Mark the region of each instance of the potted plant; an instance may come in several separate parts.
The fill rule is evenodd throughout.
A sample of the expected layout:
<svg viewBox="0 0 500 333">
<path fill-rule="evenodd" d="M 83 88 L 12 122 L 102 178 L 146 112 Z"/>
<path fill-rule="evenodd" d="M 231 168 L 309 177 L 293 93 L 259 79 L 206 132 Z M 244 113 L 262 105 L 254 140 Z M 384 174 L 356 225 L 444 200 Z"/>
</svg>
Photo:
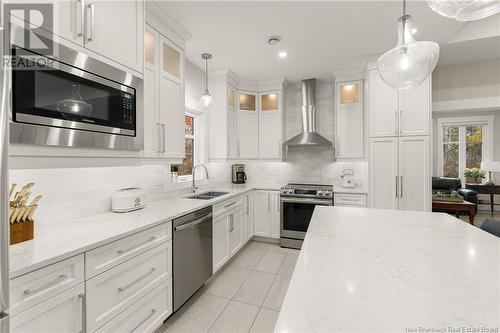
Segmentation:
<svg viewBox="0 0 500 333">
<path fill-rule="evenodd" d="M 466 178 L 466 183 L 471 183 L 480 184 L 485 177 L 485 172 L 476 167 L 474 168 L 465 168 L 464 171 L 464 175 Z"/>
<path fill-rule="evenodd" d="M 178 181 L 178 165 L 171 165 L 171 170 L 172 182 L 175 183 Z"/>
</svg>

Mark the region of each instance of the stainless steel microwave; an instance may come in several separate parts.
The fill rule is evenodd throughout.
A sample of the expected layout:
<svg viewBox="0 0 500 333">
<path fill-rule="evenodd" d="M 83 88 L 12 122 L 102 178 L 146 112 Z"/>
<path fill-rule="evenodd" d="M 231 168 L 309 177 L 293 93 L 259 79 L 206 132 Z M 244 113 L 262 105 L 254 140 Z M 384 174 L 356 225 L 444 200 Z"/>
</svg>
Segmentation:
<svg viewBox="0 0 500 333">
<path fill-rule="evenodd" d="M 56 146 L 127 150 L 143 150 L 142 95 L 143 82 L 141 78 L 60 44 L 56 44 L 57 56 L 45 56 L 17 46 L 11 46 L 11 65 L 9 86 L 11 91 L 10 111 L 10 141 L 16 143 Z"/>
</svg>

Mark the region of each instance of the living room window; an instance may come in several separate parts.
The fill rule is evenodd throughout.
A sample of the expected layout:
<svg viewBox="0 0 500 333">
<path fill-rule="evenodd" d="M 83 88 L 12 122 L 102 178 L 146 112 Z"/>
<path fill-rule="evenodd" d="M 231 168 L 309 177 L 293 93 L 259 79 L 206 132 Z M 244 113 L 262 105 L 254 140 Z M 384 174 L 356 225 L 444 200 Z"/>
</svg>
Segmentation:
<svg viewBox="0 0 500 333">
<path fill-rule="evenodd" d="M 480 116 L 478 117 L 448 118 L 442 118 L 438 119 L 438 155 L 440 176 L 458 178 L 464 179 L 463 172 L 465 168 L 479 168 L 482 160 L 490 160 L 491 153 L 493 150 L 493 139 L 492 141 L 494 116 Z"/>
</svg>

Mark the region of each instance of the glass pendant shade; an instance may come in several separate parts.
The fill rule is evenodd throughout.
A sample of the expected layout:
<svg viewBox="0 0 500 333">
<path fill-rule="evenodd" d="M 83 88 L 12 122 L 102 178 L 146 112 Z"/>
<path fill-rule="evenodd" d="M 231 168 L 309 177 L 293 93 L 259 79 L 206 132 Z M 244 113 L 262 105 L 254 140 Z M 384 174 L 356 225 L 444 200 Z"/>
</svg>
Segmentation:
<svg viewBox="0 0 500 333">
<path fill-rule="evenodd" d="M 403 15 L 398 22 L 398 42 L 396 46 L 382 55 L 377 62 L 377 69 L 381 77 L 387 84 L 396 89 L 410 89 L 419 85 L 432 73 L 437 63 L 439 56 L 439 44 L 429 41 L 418 41 L 413 37 L 412 30 L 412 21 L 410 15 Z"/>
<path fill-rule="evenodd" d="M 199 102 L 199 104 L 205 107 L 209 107 L 213 102 L 213 98 L 208 90 L 209 89 L 207 89 L 204 94 L 200 97 Z"/>
<path fill-rule="evenodd" d="M 454 19 L 458 21 L 469 21 L 481 19 L 500 12 L 500 0 L 426 0 L 430 8 L 437 13 L 443 16 Z"/>
</svg>

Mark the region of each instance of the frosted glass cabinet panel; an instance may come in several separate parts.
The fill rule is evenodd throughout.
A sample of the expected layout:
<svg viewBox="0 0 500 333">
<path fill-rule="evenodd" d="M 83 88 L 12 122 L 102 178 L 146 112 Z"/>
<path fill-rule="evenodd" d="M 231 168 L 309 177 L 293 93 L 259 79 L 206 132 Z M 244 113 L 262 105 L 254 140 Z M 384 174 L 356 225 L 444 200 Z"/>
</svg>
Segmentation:
<svg viewBox="0 0 500 333">
<path fill-rule="evenodd" d="M 145 60 L 150 64 L 155 65 L 156 63 L 156 36 L 150 31 L 145 30 L 145 34 L 144 36 L 145 56 Z"/>
<path fill-rule="evenodd" d="M 232 86 L 228 85 L 227 88 L 227 105 L 232 108 L 236 108 L 236 92 L 234 88 Z"/>
<path fill-rule="evenodd" d="M 170 79 L 172 79 L 175 81 L 180 81 L 182 78 L 183 66 L 183 61 L 182 50 L 178 48 L 175 44 L 166 39 L 163 39 L 161 51 L 162 53 L 162 71 L 168 75 Z"/>
<path fill-rule="evenodd" d="M 240 110 L 251 111 L 256 111 L 256 95 L 254 94 L 250 94 L 240 93 L 239 99 L 240 109 Z"/>
<path fill-rule="evenodd" d="M 261 95 L 262 111 L 275 111 L 279 109 L 279 95 L 276 93 L 268 93 L 270 94 L 265 94 Z"/>
<path fill-rule="evenodd" d="M 344 84 L 340 84 L 339 92 L 340 98 L 340 104 L 342 105 L 359 103 L 360 99 L 360 84 L 358 83 L 348 83 Z"/>
</svg>

